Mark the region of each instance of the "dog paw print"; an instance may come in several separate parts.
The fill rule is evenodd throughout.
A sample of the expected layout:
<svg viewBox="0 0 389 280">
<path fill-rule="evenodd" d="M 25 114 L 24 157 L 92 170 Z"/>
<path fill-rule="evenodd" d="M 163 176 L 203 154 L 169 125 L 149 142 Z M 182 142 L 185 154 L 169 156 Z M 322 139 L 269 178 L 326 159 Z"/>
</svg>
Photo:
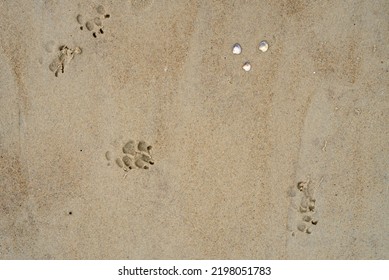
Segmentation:
<svg viewBox="0 0 389 280">
<path fill-rule="evenodd" d="M 65 45 L 59 47 L 59 53 L 57 57 L 50 63 L 49 67 L 50 71 L 54 72 L 55 76 L 58 77 L 58 72 L 64 73 L 65 67 L 73 59 L 76 54 L 81 54 L 82 50 L 78 47 L 73 48 L 75 49 L 70 48 Z"/>
<path fill-rule="evenodd" d="M 232 47 L 232 53 L 235 55 L 239 55 L 241 54 L 243 50 L 240 44 L 239 43 L 235 43 Z M 267 41 L 263 40 L 258 45 L 258 47 L 259 51 L 263 52 L 263 53 L 267 51 L 269 47 L 269 45 Z M 247 61 L 247 60 L 243 63 L 242 68 L 245 72 L 249 72 L 250 71 L 252 67 L 250 61 Z"/>
<path fill-rule="evenodd" d="M 300 198 L 300 202 L 298 206 L 299 217 L 300 221 L 297 226 L 298 231 L 309 234 L 313 233 L 313 229 L 318 223 L 318 221 L 315 217 L 316 209 L 316 200 L 313 196 L 312 189 L 310 185 L 311 181 L 307 180 L 308 181 L 301 181 L 297 183 L 297 187 L 299 195 L 297 196 Z"/>
<path fill-rule="evenodd" d="M 115 158 L 115 164 L 120 168 L 127 172 L 132 169 L 149 169 L 150 165 L 154 165 L 154 161 L 151 155 L 152 146 L 147 144 L 144 140 L 136 142 L 133 140 L 129 140 L 122 148 L 121 152 L 121 156 Z M 105 155 L 107 160 L 109 161 L 108 166 L 113 158 L 113 157 L 111 152 L 107 151 Z"/>
<path fill-rule="evenodd" d="M 75 17 L 79 25 L 80 23 L 80 30 L 82 30 L 86 29 L 90 32 L 92 32 L 93 38 L 97 38 L 98 34 L 104 34 L 104 28 L 103 24 L 105 20 L 106 19 L 110 18 L 110 14 L 106 13 L 105 8 L 104 6 L 100 5 L 96 7 L 96 15 L 93 17 L 86 19 L 83 15 L 79 14 Z"/>
</svg>

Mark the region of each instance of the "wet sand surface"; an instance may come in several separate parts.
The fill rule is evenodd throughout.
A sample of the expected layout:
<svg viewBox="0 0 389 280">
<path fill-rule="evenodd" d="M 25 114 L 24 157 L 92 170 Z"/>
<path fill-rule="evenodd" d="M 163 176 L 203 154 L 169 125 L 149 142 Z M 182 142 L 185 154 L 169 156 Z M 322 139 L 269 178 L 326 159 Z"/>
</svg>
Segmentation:
<svg viewBox="0 0 389 280">
<path fill-rule="evenodd" d="M 389 255 L 388 221 L 389 153 L 389 2 L 384 0 L 370 1 L 159 1 L 155 0 L 99 1 L 19 1 L 0 1 L 0 200 L 0 259 L 387 259 Z M 262 40 L 268 41 L 269 49 L 262 53 L 257 47 Z M 240 55 L 232 54 L 232 47 L 237 42 L 243 47 Z M 242 67 L 248 61 L 252 68 L 246 73 Z"/>
</svg>

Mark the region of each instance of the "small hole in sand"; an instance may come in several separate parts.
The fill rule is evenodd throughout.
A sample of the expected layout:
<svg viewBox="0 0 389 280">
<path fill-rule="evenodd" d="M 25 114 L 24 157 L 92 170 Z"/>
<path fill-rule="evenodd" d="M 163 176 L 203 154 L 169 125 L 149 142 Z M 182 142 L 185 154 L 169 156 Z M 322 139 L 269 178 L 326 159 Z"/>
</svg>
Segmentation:
<svg viewBox="0 0 389 280">
<path fill-rule="evenodd" d="M 95 32 L 93 32 L 93 37 L 96 38 L 97 38 L 97 36 Z"/>
<path fill-rule="evenodd" d="M 110 14 L 107 14 L 103 17 L 107 18 L 110 18 Z"/>
</svg>

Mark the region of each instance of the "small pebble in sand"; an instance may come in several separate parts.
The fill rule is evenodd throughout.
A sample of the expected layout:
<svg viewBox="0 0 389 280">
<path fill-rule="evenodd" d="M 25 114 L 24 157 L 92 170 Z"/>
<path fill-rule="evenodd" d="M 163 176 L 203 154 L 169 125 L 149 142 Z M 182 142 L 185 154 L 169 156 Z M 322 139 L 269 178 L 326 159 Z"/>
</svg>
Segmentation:
<svg viewBox="0 0 389 280">
<path fill-rule="evenodd" d="M 268 50 L 269 46 L 267 42 L 268 41 L 261 41 L 259 44 L 259 50 L 263 52 L 266 52 Z"/>
<path fill-rule="evenodd" d="M 232 48 L 232 52 L 233 54 L 237 54 L 237 55 L 241 53 L 242 52 L 242 48 L 241 48 L 240 44 L 236 43 L 237 44 L 234 44 Z"/>
<path fill-rule="evenodd" d="M 243 70 L 247 72 L 251 70 L 251 64 L 249 62 L 245 62 L 247 63 L 244 63 L 243 67 L 242 65 Z"/>
</svg>

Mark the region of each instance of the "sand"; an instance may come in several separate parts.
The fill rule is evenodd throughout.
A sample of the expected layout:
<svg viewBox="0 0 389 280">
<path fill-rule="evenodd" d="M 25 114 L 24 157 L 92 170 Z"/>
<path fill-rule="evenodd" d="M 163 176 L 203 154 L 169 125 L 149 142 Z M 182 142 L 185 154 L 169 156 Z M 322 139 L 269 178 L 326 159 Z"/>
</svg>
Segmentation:
<svg viewBox="0 0 389 280">
<path fill-rule="evenodd" d="M 94 1 L 1 1 L 0 6 L 0 259 L 389 259 L 388 219 L 389 155 L 389 2 L 384 0 L 322 1 L 164 1 L 160 0 Z M 242 46 L 242 54 L 234 55 L 231 48 L 236 42 Z M 259 51 L 258 44 L 265 39 L 270 47 L 266 52 Z M 246 72 L 241 68 L 247 61 L 252 69 Z"/>
</svg>

